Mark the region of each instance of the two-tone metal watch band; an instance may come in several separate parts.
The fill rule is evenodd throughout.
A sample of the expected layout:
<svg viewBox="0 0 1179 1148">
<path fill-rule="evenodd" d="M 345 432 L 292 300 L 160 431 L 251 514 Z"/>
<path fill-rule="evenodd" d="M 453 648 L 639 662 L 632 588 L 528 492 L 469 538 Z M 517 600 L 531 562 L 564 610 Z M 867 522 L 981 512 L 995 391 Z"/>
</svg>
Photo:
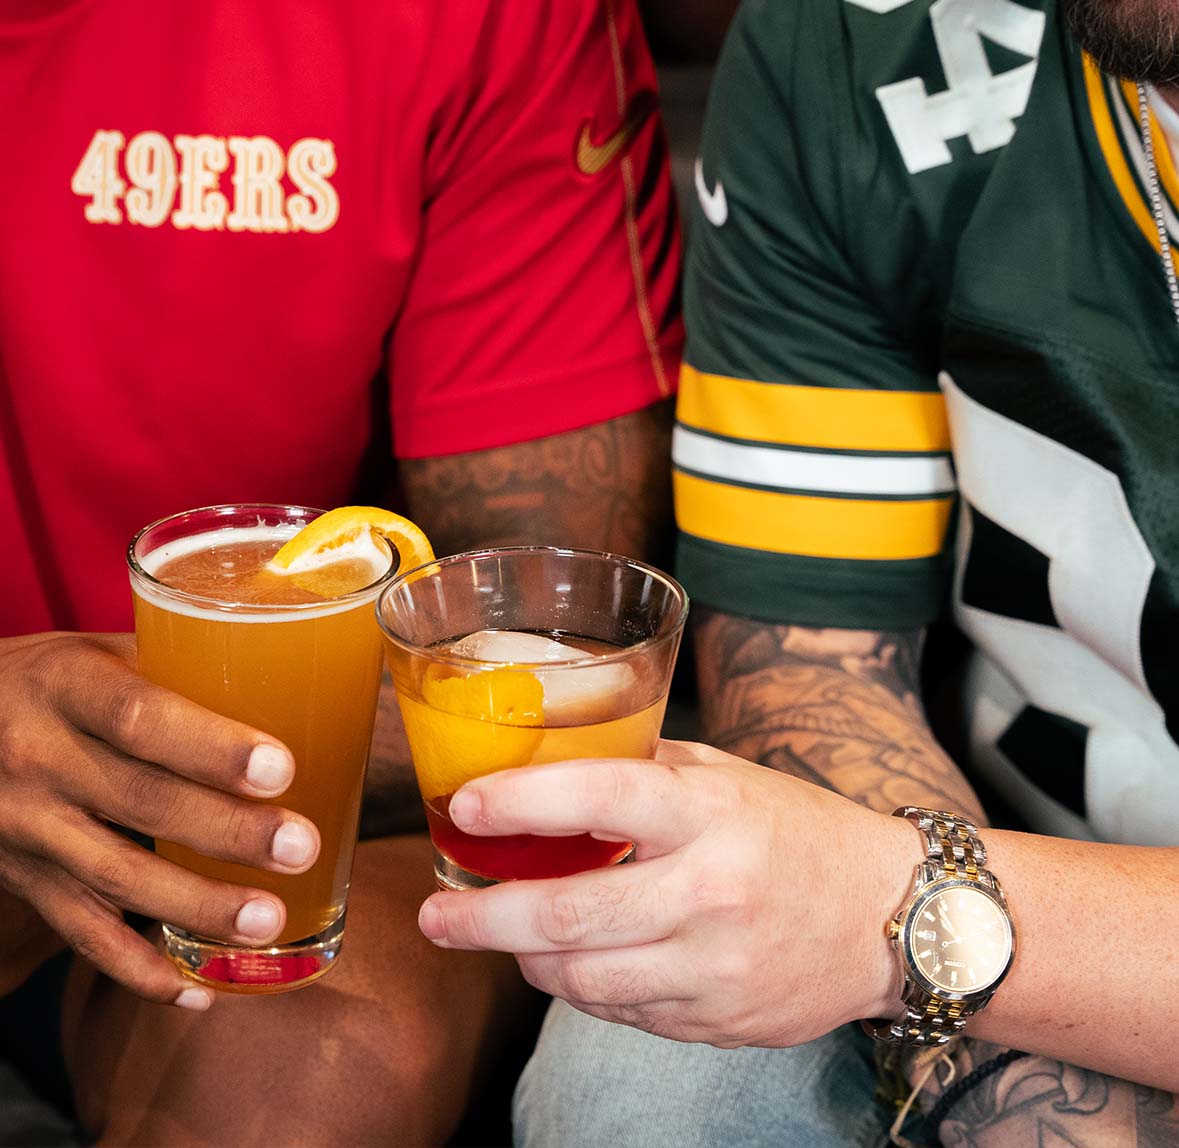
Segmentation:
<svg viewBox="0 0 1179 1148">
<path fill-rule="evenodd" d="M 906 806 L 894 811 L 893 815 L 911 820 L 926 839 L 926 859 L 917 867 L 916 888 L 944 878 L 955 878 L 976 881 L 993 892 L 998 892 L 998 883 L 985 867 L 987 854 L 976 825 L 956 813 Z M 989 1001 L 989 994 L 969 1002 L 945 999 L 923 987 L 907 976 L 903 999 L 905 1011 L 901 1017 L 886 1022 L 866 1021 L 861 1023 L 868 1034 L 884 1042 L 926 1045 L 944 1044 L 965 1028 L 966 1020 Z M 895 941 L 900 923 L 893 919 L 889 924 L 889 938 Z"/>
<path fill-rule="evenodd" d="M 911 820 L 926 838 L 926 860 L 941 866 L 943 876 L 961 876 L 977 880 L 986 863 L 987 856 L 985 847 L 978 835 L 978 826 L 956 814 L 917 807 L 906 806 L 894 811 L 893 815 Z"/>
</svg>

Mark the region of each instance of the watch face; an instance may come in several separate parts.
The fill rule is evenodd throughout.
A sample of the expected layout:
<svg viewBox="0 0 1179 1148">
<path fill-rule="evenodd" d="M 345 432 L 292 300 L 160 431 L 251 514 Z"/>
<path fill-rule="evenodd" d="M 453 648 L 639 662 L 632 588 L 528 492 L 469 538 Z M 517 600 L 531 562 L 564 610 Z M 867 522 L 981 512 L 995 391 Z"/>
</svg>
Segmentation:
<svg viewBox="0 0 1179 1148">
<path fill-rule="evenodd" d="M 978 888 L 958 883 L 936 891 L 926 900 L 914 906 L 914 915 L 908 924 L 911 961 L 936 990 L 953 994 L 971 994 L 992 987 L 1006 972 L 1012 950 L 1012 934 L 1007 916 L 992 897 Z"/>
</svg>

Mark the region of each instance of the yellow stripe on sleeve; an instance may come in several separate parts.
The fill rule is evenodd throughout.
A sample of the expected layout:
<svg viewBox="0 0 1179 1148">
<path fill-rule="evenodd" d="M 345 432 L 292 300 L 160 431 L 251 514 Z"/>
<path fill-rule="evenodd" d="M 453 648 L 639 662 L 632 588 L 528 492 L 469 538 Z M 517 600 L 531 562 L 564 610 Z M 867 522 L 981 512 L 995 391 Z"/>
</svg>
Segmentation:
<svg viewBox="0 0 1179 1148">
<path fill-rule="evenodd" d="M 935 392 L 860 390 L 761 382 L 700 372 L 686 363 L 681 370 L 677 416 L 683 424 L 704 431 L 750 441 L 843 450 L 918 451 L 949 451 L 950 437 L 942 394 Z"/>
<path fill-rule="evenodd" d="M 914 559 L 937 555 L 942 549 L 953 499 L 880 501 L 807 496 L 729 486 L 676 471 L 674 478 L 677 522 L 685 533 L 726 545 L 773 552 L 842 559 Z"/>
</svg>

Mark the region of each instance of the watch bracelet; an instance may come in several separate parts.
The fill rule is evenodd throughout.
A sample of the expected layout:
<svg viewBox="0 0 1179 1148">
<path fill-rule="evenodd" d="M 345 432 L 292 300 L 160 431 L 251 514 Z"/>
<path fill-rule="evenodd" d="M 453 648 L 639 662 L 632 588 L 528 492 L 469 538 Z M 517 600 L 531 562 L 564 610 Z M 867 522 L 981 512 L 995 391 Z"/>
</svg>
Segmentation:
<svg viewBox="0 0 1179 1148">
<path fill-rule="evenodd" d="M 906 806 L 893 811 L 893 816 L 910 820 L 926 839 L 926 859 L 917 869 L 921 875 L 920 886 L 945 877 L 963 877 L 976 881 L 995 892 L 999 892 L 997 881 L 986 868 L 987 853 L 975 823 L 953 812 Z M 924 989 L 912 980 L 908 980 L 902 1000 L 905 1010 L 902 1016 L 891 1020 L 861 1021 L 864 1031 L 877 1040 L 889 1043 L 921 1045 L 944 1045 L 964 1030 L 967 1020 L 989 1001 L 991 993 L 973 1002 L 947 1001 Z"/>
<path fill-rule="evenodd" d="M 926 856 L 928 860 L 943 867 L 947 876 L 958 876 L 960 868 L 968 878 L 977 879 L 980 870 L 986 867 L 987 855 L 986 847 L 978 836 L 979 830 L 974 823 L 953 813 L 906 806 L 894 811 L 892 815 L 910 820 L 926 838 Z"/>
</svg>

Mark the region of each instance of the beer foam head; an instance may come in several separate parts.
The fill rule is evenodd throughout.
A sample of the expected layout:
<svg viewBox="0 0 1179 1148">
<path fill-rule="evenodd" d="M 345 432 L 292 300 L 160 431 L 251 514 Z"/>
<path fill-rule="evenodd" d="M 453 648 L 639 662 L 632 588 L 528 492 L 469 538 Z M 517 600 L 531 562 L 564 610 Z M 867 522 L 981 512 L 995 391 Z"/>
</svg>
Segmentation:
<svg viewBox="0 0 1179 1148">
<path fill-rule="evenodd" d="M 370 577 L 359 590 L 343 594 L 338 600 L 326 597 L 318 601 L 284 605 L 222 601 L 132 575 L 132 589 L 142 599 L 171 612 L 212 620 L 243 622 L 265 622 L 292 621 L 326 616 L 355 608 L 366 600 L 362 590 L 390 569 L 391 551 L 368 531 L 339 549 L 340 553 L 332 556 L 333 564 L 350 561 L 369 567 Z M 139 565 L 154 580 L 166 565 L 176 559 L 219 548 L 260 543 L 282 543 L 299 532 L 299 524 L 268 525 L 261 523 L 251 527 L 227 527 L 168 541 L 140 558 Z M 375 596 L 379 588 L 373 587 L 371 596 Z"/>
</svg>

